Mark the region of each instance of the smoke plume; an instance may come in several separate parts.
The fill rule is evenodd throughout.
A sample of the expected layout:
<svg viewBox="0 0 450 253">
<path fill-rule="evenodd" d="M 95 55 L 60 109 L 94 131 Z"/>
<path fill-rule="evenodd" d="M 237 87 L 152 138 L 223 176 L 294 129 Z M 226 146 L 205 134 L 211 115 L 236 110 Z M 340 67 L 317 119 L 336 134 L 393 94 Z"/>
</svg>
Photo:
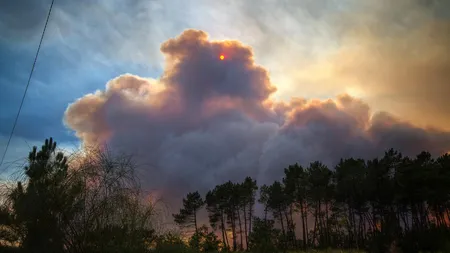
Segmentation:
<svg viewBox="0 0 450 253">
<path fill-rule="evenodd" d="M 165 71 L 158 80 L 128 74 L 122 75 L 108 82 L 105 89 L 82 97 L 69 106 L 65 114 L 65 122 L 86 145 L 106 144 L 113 149 L 132 154 L 141 165 L 143 182 L 146 187 L 158 190 L 166 201 L 176 203 L 189 191 L 197 190 L 204 192 L 217 184 L 230 180 L 241 180 L 246 176 L 253 176 L 260 183 L 267 183 L 280 178 L 285 167 L 296 162 L 306 165 L 315 160 L 319 160 L 331 166 L 340 158 L 351 157 L 371 158 L 382 154 L 387 148 L 395 148 L 411 156 L 425 149 L 436 155 L 450 150 L 450 133 L 436 129 L 418 127 L 411 123 L 395 117 L 386 112 L 372 112 L 368 104 L 357 98 L 344 94 L 329 100 L 308 100 L 301 98 L 293 98 L 288 102 L 275 102 L 270 97 L 277 89 L 270 79 L 268 71 L 254 62 L 252 49 L 238 41 L 210 41 L 205 31 L 187 30 L 180 35 L 162 44 L 161 51 L 165 57 Z M 218 59 L 221 54 L 225 56 L 224 60 Z"/>
</svg>

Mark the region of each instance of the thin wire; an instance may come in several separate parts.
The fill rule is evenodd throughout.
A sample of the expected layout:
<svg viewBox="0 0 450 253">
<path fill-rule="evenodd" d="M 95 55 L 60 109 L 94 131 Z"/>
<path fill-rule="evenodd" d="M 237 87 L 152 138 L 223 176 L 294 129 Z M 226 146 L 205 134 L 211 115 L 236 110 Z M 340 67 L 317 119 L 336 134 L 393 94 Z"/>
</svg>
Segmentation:
<svg viewBox="0 0 450 253">
<path fill-rule="evenodd" d="M 35 57 L 29 77 L 18 111 L 11 131 L 6 147 L 1 160 L 0 163 L 0 169 L 3 163 L 3 162 L 8 150 L 14 132 L 18 121 L 19 116 L 21 112 L 24 102 L 30 83 L 34 70 L 40 50 L 45 33 L 52 10 L 54 2 L 54 0 L 52 0 L 48 13 L 47 17 L 41 37 L 37 51 Z"/>
</svg>

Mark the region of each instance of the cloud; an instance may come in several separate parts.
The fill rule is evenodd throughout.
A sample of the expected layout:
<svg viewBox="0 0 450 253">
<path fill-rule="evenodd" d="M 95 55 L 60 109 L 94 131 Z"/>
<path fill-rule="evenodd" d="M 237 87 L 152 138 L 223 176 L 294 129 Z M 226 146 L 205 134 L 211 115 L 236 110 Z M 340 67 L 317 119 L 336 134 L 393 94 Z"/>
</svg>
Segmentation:
<svg viewBox="0 0 450 253">
<path fill-rule="evenodd" d="M 372 103 L 380 103 L 380 109 L 387 109 L 410 120 L 423 125 L 435 125 L 450 130 L 450 103 L 446 94 L 450 94 L 450 20 L 430 20 L 420 23 L 415 29 L 405 30 L 400 30 L 398 35 L 385 37 L 374 34 L 369 34 L 350 39 L 342 49 L 332 59 L 333 65 L 333 75 L 329 78 L 353 84 L 354 86 L 359 87 L 368 94 L 367 100 Z"/>
<path fill-rule="evenodd" d="M 6 39 L 23 40 L 25 41 L 30 40 L 30 37 L 34 38 L 41 33 L 51 1 L 44 1 L 40 0 L 36 1 L 17 0 L 13 1 L 0 1 L 0 32 L 2 33 L 2 37 Z"/>
<path fill-rule="evenodd" d="M 328 98 L 346 91 L 351 94 L 361 96 L 376 110 L 386 110 L 422 126 L 433 125 L 450 131 L 450 105 L 447 98 L 450 88 L 450 1 L 440 1 L 403 0 L 395 1 L 382 0 L 378 1 L 282 1 L 277 3 L 267 0 L 258 9 L 250 4 L 239 5 L 234 10 L 240 21 L 248 21 L 250 27 L 256 23 L 255 33 L 247 31 L 247 34 L 258 34 L 257 43 L 251 43 L 258 55 L 263 55 L 264 65 L 271 70 L 273 80 L 279 89 L 277 97 L 288 98 L 294 94 L 302 96 Z"/>
<path fill-rule="evenodd" d="M 331 98 L 343 92 L 362 97 L 376 110 L 387 110 L 394 114 L 424 126 L 431 125 L 450 130 L 449 111 L 450 107 L 445 96 L 449 91 L 448 77 L 450 44 L 450 2 L 439 0 L 426 1 L 420 0 L 371 0 L 367 1 L 349 0 L 338 1 L 328 0 L 304 1 L 288 0 L 276 1 L 270 0 L 250 1 L 232 1 L 218 2 L 200 9 L 192 22 L 199 28 L 206 30 L 214 38 L 235 38 L 251 45 L 255 52 L 257 62 L 264 65 L 271 72 L 271 79 L 278 89 L 274 97 L 288 99 L 293 95 L 311 98 Z"/>
<path fill-rule="evenodd" d="M 365 158 L 371 158 L 392 147 L 413 155 L 425 149 L 437 155 L 450 150 L 450 133 L 441 130 L 420 128 L 385 112 L 373 113 L 368 104 L 359 99 L 344 94 L 328 100 L 294 98 L 287 102 L 275 102 L 270 97 L 276 90 L 270 79 L 268 71 L 254 62 L 252 49 L 237 41 L 210 41 L 206 33 L 198 30 L 186 30 L 180 35 L 163 43 L 160 50 L 166 58 L 164 72 L 158 80 L 128 74 L 122 75 L 108 82 L 105 89 L 84 96 L 70 105 L 65 112 L 65 122 L 86 145 L 108 144 L 110 148 L 133 154 L 143 168 L 143 183 L 148 187 L 159 190 L 167 200 L 177 202 L 186 191 L 199 190 L 203 192 L 219 183 L 229 180 L 240 180 L 247 176 L 256 177 L 260 183 L 267 183 L 282 176 L 282 169 L 292 163 L 307 164 L 317 159 L 331 165 L 343 157 L 355 156 Z M 227 55 L 224 61 L 219 60 L 219 54 Z"/>
</svg>

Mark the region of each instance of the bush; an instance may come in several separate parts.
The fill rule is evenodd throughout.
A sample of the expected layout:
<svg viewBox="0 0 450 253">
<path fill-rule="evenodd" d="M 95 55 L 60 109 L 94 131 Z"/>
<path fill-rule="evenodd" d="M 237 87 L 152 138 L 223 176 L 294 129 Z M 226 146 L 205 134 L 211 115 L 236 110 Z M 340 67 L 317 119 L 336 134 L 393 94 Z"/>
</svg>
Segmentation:
<svg viewBox="0 0 450 253">
<path fill-rule="evenodd" d="M 279 252 L 279 248 L 276 246 L 279 246 L 280 231 L 274 228 L 274 220 L 265 220 L 255 217 L 254 222 L 253 229 L 249 236 L 249 247 L 252 252 L 257 253 L 274 253 Z"/>
<path fill-rule="evenodd" d="M 415 231 L 407 232 L 403 238 L 400 243 L 400 248 L 405 252 L 440 252 L 438 251 L 446 252 L 450 252 L 450 231 L 446 228 L 441 228 L 433 227 L 424 231 Z"/>
<path fill-rule="evenodd" d="M 156 243 L 155 248 L 152 252 L 157 253 L 195 253 L 196 251 L 188 247 L 184 241 L 177 235 L 172 233 L 168 233 L 158 237 L 155 242 Z"/>
</svg>

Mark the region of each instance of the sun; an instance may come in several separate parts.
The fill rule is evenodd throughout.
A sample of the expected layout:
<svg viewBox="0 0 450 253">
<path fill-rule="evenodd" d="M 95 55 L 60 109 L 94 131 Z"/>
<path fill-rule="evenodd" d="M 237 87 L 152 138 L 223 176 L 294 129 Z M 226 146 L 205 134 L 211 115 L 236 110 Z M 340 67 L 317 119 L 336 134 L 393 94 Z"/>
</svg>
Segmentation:
<svg viewBox="0 0 450 253">
<path fill-rule="evenodd" d="M 225 58 L 225 57 L 222 53 L 219 57 L 220 60 L 224 60 Z"/>
</svg>

